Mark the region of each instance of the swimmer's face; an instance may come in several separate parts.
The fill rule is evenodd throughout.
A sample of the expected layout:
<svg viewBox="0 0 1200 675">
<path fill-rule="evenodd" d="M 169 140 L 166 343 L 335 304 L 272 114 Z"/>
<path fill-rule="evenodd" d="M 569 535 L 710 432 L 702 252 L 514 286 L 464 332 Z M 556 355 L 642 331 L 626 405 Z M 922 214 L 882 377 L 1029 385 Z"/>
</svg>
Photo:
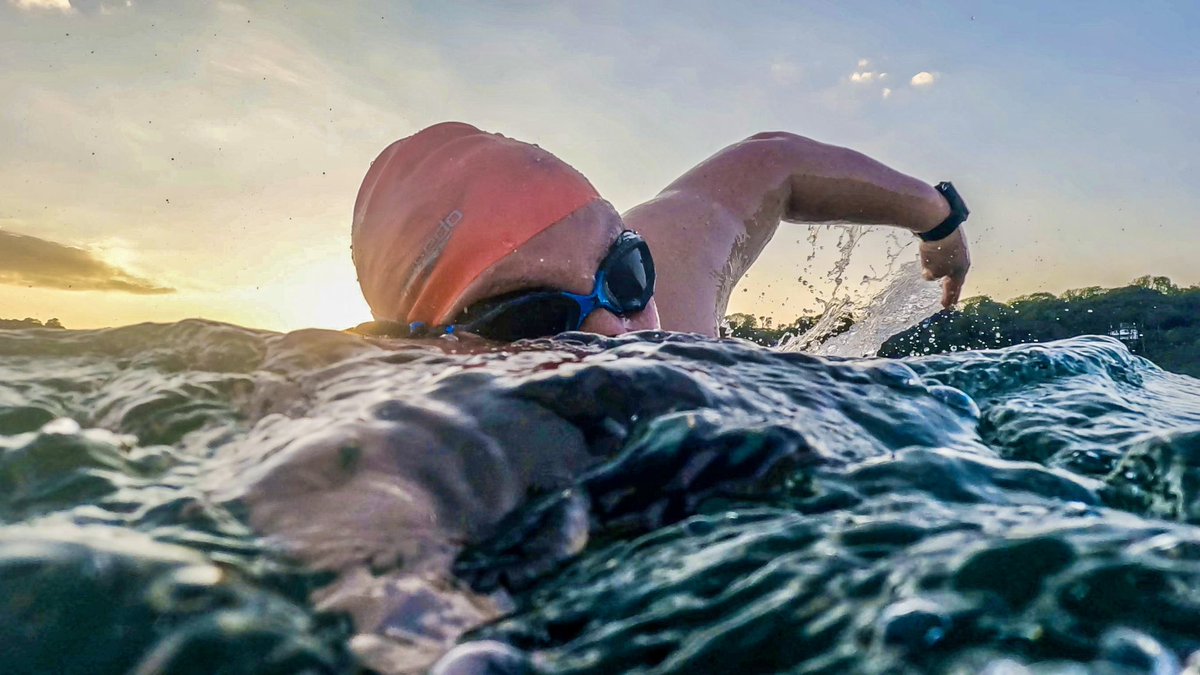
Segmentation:
<svg viewBox="0 0 1200 675">
<path fill-rule="evenodd" d="M 605 201 L 597 200 L 540 233 L 478 277 L 456 303 L 455 314 L 470 305 L 494 297 L 524 290 L 560 290 L 580 294 L 590 294 L 594 288 L 596 271 L 624 226 L 618 213 Z M 659 318 L 655 300 L 651 299 L 645 310 L 621 317 L 601 308 L 590 314 L 581 327 L 583 331 L 612 336 L 634 331 L 659 328 Z"/>
</svg>

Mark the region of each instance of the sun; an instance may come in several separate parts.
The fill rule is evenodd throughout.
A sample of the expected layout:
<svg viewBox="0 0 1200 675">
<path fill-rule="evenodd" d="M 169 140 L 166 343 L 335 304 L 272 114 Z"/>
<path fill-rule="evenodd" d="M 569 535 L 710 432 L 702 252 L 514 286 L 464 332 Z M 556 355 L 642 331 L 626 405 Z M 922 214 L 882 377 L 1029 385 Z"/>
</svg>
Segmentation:
<svg viewBox="0 0 1200 675">
<path fill-rule="evenodd" d="M 233 300 L 239 306 L 238 324 L 284 331 L 314 328 L 342 330 L 372 319 L 371 314 L 358 286 L 354 266 L 346 257 L 331 257 L 314 260 L 294 260 L 288 267 L 288 271 L 258 286 L 239 290 Z"/>
</svg>

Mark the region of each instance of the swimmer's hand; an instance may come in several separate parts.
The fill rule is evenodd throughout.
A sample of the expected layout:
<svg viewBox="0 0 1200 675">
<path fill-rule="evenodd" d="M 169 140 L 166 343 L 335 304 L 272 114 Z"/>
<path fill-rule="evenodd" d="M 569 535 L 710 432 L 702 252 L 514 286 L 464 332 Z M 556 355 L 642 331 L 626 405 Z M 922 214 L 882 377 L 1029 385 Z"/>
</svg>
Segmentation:
<svg viewBox="0 0 1200 675">
<path fill-rule="evenodd" d="M 949 309 L 958 302 L 966 276 L 971 264 L 967 241 L 963 228 L 959 227 L 954 233 L 944 239 L 932 242 L 921 241 L 919 250 L 924 279 L 928 280 L 943 279 L 942 306 Z"/>
</svg>

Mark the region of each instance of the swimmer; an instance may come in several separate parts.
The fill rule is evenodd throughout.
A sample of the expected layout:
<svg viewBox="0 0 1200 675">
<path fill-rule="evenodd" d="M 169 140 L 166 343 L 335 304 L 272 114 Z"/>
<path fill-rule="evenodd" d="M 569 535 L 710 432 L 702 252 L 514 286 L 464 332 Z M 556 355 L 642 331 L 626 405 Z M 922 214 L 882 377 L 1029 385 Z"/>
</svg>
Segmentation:
<svg viewBox="0 0 1200 675">
<path fill-rule="evenodd" d="M 784 132 L 761 132 L 724 148 L 675 180 L 650 200 L 620 215 L 579 172 L 544 149 L 458 122 L 444 122 L 393 143 L 372 163 L 357 197 L 352 228 L 352 253 L 362 291 L 377 323 L 359 326 L 360 332 L 390 332 L 378 326 L 400 326 L 408 334 L 472 333 L 486 338 L 509 341 L 577 330 L 612 336 L 648 328 L 690 332 L 716 337 L 733 288 L 749 269 L 783 222 L 879 224 L 907 229 L 920 239 L 920 259 L 926 279 L 942 279 L 942 304 L 949 308 L 958 301 L 971 259 L 962 227 L 969 211 L 950 182 L 931 185 L 898 172 L 858 152 Z"/>
</svg>

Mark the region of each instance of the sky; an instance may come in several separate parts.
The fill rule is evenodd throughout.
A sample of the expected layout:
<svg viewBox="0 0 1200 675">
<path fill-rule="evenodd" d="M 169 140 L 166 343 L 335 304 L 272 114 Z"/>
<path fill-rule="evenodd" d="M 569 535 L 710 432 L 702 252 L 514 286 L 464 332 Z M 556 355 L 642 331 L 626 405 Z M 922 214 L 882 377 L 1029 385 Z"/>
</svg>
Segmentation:
<svg viewBox="0 0 1200 675">
<path fill-rule="evenodd" d="M 967 226 L 974 262 L 965 293 L 1005 299 L 1032 292 L 1121 285 L 1143 274 L 1167 275 L 1180 285 L 1200 284 L 1200 120 L 1200 3 L 1190 2 L 607 2 L 282 2 L 155 0 L 0 0 L 0 318 L 58 318 L 71 329 L 202 317 L 265 329 L 342 328 L 370 319 L 349 258 L 349 229 L 355 194 L 370 163 L 387 144 L 440 121 L 458 120 L 541 145 L 581 170 L 620 211 L 650 198 L 677 176 L 723 147 L 759 131 L 784 130 L 855 149 L 929 183 L 952 179 L 973 211 Z M 730 309 L 791 319 L 819 305 L 840 230 L 785 224 L 733 296 Z M 883 270 L 896 234 L 882 229 L 865 237 L 854 274 Z"/>
</svg>

